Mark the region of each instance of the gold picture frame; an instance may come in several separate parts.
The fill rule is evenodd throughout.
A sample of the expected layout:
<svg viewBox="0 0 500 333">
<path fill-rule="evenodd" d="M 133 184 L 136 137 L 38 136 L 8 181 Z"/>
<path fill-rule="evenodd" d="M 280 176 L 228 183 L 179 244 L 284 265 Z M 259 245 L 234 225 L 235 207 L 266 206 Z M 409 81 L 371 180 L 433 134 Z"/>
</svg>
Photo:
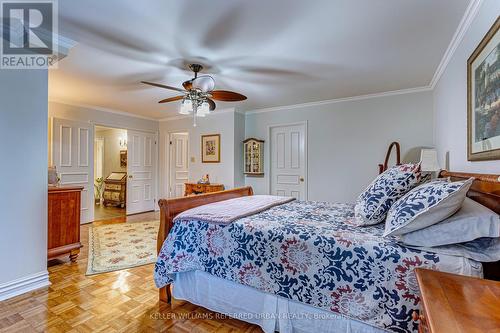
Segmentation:
<svg viewBox="0 0 500 333">
<path fill-rule="evenodd" d="M 220 134 L 211 134 L 207 135 L 201 135 L 201 153 L 202 163 L 220 163 Z"/>
<path fill-rule="evenodd" d="M 499 32 L 500 24 L 500 16 L 498 18 L 469 58 L 467 62 L 467 155 L 468 161 L 500 160 L 500 88 L 495 88 L 500 86 L 500 36 Z"/>
</svg>

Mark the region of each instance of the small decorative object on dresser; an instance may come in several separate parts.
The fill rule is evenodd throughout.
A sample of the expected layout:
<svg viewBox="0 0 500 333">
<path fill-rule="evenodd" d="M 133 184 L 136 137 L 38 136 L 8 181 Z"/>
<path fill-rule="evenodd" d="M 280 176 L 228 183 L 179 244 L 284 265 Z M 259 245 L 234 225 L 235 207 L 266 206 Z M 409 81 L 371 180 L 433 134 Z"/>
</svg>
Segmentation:
<svg viewBox="0 0 500 333">
<path fill-rule="evenodd" d="M 201 141 L 202 163 L 220 163 L 220 134 L 213 134 L 209 135 L 201 135 Z"/>
<path fill-rule="evenodd" d="M 264 176 L 263 165 L 263 156 L 264 140 L 261 140 L 253 138 L 249 138 L 243 141 L 244 147 L 244 174 L 251 176 Z"/>
<path fill-rule="evenodd" d="M 419 322 L 419 332 L 441 333 L 454 332 L 498 332 L 500 327 L 500 282 L 464 276 L 424 269 L 416 268 L 415 271 L 421 296 L 420 313 L 414 312 L 412 316 L 414 320 Z"/>
<path fill-rule="evenodd" d="M 61 255 L 69 253 L 71 262 L 75 262 L 82 246 L 80 242 L 80 222 L 81 192 L 84 187 L 76 186 L 48 186 L 48 259 L 52 259 Z"/>
<path fill-rule="evenodd" d="M 223 191 L 224 189 L 224 185 L 222 184 L 215 184 L 189 183 L 185 183 L 185 191 L 184 196 L 194 195 L 198 194 L 216 192 Z"/>
<path fill-rule="evenodd" d="M 500 65 L 500 16 L 490 29 L 467 61 L 467 101 L 468 137 L 468 161 L 491 160 L 500 160 L 500 97 L 498 94 L 498 87 L 500 84 L 500 75 L 498 75 L 498 69 Z"/>
<path fill-rule="evenodd" d="M 105 180 L 104 191 L 104 195 L 103 193 L 104 200 L 103 202 L 104 206 L 111 205 L 119 205 L 124 209 L 126 202 L 126 196 L 127 178 L 126 180 L 127 174 L 126 172 L 112 172 Z"/>
</svg>

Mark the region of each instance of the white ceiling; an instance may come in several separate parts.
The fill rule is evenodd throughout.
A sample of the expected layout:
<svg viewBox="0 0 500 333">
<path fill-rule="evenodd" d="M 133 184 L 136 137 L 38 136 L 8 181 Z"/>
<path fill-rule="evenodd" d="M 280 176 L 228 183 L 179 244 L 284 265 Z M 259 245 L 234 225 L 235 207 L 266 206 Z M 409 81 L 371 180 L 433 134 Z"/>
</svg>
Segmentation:
<svg viewBox="0 0 500 333">
<path fill-rule="evenodd" d="M 206 72 L 214 75 L 217 89 L 233 90 L 249 97 L 247 101 L 236 103 L 218 102 L 218 109 L 235 106 L 244 111 L 277 106 L 333 99 L 425 86 L 429 84 L 465 12 L 469 0 L 251 0 L 154 0 L 148 1 L 126 0 L 59 0 L 59 33 L 74 40 L 79 44 L 49 74 L 49 100 L 107 108 L 159 119 L 176 115 L 180 103 L 158 104 L 158 100 L 176 95 L 176 92 L 143 85 L 138 82 L 144 80 L 177 86 L 192 76 L 183 66 L 193 58 L 209 66 Z"/>
</svg>

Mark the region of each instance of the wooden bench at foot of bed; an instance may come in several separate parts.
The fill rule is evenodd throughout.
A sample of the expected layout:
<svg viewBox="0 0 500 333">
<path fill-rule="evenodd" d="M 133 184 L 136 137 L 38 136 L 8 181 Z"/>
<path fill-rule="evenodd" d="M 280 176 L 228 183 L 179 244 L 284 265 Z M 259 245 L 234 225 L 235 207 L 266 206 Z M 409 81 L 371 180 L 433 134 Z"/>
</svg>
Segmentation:
<svg viewBox="0 0 500 333">
<path fill-rule="evenodd" d="M 244 187 L 234 189 L 210 193 L 187 197 L 183 197 L 171 199 L 159 199 L 160 215 L 160 224 L 157 241 L 157 252 L 159 253 L 165 240 L 169 233 L 173 225 L 173 220 L 175 216 L 182 212 L 192 208 L 215 202 L 217 202 L 234 198 L 253 195 L 252 187 Z M 159 289 L 160 297 L 160 301 L 171 303 L 171 296 L 170 285 Z"/>
</svg>

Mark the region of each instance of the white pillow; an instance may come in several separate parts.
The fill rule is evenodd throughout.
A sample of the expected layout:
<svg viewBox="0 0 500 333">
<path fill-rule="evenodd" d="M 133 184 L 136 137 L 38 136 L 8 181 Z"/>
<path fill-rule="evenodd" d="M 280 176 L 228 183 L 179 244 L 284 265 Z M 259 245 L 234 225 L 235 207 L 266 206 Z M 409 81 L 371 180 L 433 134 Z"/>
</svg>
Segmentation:
<svg viewBox="0 0 500 333">
<path fill-rule="evenodd" d="M 483 237 L 464 243 L 454 244 L 432 247 L 425 247 L 407 246 L 409 247 L 428 252 L 467 258 L 481 262 L 495 262 L 500 261 L 500 238 Z"/>
<path fill-rule="evenodd" d="M 443 221 L 428 227 L 399 236 L 401 242 L 408 245 L 430 247 L 460 243 L 471 241 L 483 237 L 500 237 L 500 216 L 486 207 L 469 198 L 465 198 L 461 209 L 456 213 Z"/>
<path fill-rule="evenodd" d="M 459 210 L 473 181 L 473 177 L 465 181 L 450 182 L 442 181 L 426 183 L 415 188 L 402 197 L 392 205 L 387 215 L 384 236 L 405 234 L 414 231 L 419 230 L 437 223 L 449 217 Z"/>
</svg>

